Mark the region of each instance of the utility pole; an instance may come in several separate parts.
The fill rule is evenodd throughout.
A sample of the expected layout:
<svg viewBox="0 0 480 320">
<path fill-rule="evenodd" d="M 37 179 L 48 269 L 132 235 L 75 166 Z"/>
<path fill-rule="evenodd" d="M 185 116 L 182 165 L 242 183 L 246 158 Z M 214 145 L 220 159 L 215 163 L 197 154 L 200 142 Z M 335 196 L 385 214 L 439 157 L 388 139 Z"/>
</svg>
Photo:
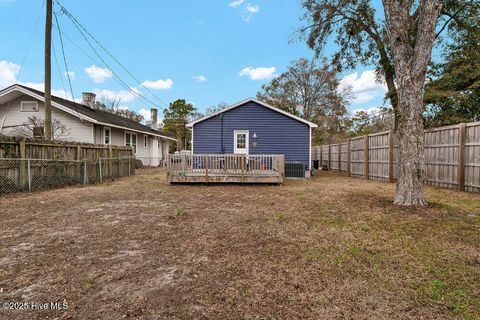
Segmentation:
<svg viewBox="0 0 480 320">
<path fill-rule="evenodd" d="M 51 44 L 52 22 L 52 0 L 46 0 L 46 14 L 45 37 L 45 81 L 44 79 L 45 85 L 45 140 L 52 140 L 52 132 L 51 99 Z"/>
</svg>

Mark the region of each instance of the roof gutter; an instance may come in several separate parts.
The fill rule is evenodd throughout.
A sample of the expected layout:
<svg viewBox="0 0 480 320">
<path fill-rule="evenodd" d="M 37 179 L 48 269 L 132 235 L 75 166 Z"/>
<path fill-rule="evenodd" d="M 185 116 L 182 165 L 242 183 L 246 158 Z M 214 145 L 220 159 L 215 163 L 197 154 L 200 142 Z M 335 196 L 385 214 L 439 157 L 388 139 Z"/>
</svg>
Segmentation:
<svg viewBox="0 0 480 320">
<path fill-rule="evenodd" d="M 122 129 L 134 132 L 141 133 L 154 136 L 173 141 L 177 141 L 177 139 L 162 135 L 144 131 L 129 128 L 108 123 L 100 122 L 95 119 L 91 118 L 73 110 L 65 107 L 58 103 L 53 100 L 51 105 L 67 113 L 77 117 L 83 120 L 88 121 L 92 123 Z M 1 95 L 7 94 L 16 90 L 21 92 L 34 98 L 44 102 L 44 97 L 33 92 L 20 86 L 14 85 L 9 90 L 2 93 Z"/>
</svg>

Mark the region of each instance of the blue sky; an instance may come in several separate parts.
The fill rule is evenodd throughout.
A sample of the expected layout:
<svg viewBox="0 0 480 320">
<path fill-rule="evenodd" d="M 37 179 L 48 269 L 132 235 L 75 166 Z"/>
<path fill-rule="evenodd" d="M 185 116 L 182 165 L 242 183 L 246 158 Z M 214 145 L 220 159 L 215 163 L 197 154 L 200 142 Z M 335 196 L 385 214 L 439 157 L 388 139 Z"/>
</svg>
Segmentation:
<svg viewBox="0 0 480 320">
<path fill-rule="evenodd" d="M 64 45 L 68 66 L 72 76 L 72 85 L 75 98 L 80 99 L 82 91 L 94 91 L 101 97 L 116 97 L 122 99 L 121 104 L 147 115 L 153 101 L 160 109 L 176 99 L 183 98 L 193 103 L 201 111 L 220 102 L 233 103 L 255 95 L 262 85 L 286 69 L 291 60 L 303 57 L 312 57 L 313 53 L 302 41 L 290 42 L 292 33 L 301 25 L 300 18 L 303 13 L 298 0 L 274 1 L 270 0 L 150 1 L 125 1 L 61 0 L 62 4 L 142 83 L 152 91 L 155 96 L 144 90 L 141 86 L 110 59 L 105 59 L 112 69 L 107 71 L 66 16 L 59 13 L 58 17 L 61 30 L 96 61 L 90 59 L 68 40 L 64 38 Z M 42 0 L 0 0 L 0 88 L 15 82 L 24 57 L 25 61 L 18 81 L 41 89 L 43 85 L 44 6 Z M 350 70 L 339 76 L 352 87 L 355 98 L 351 101 L 350 110 L 366 109 L 382 105 L 385 90 L 383 85 L 375 83 L 372 67 L 360 67 L 356 70 Z M 64 95 L 61 77 L 68 92 L 68 84 L 63 64 L 58 33 L 54 27 L 54 45 L 61 70 L 59 75 L 55 61 L 52 56 L 52 87 L 57 95 Z M 115 80 L 112 72 L 117 74 L 132 88 L 137 88 L 151 101 L 145 101 L 130 93 Z M 327 52 L 334 50 L 332 45 Z"/>
</svg>

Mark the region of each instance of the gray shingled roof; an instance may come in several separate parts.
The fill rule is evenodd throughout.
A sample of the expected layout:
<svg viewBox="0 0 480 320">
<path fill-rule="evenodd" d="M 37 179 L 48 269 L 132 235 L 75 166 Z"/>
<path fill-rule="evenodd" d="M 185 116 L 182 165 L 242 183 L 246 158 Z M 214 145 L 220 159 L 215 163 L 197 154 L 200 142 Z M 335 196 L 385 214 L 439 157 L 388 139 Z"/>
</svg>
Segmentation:
<svg viewBox="0 0 480 320">
<path fill-rule="evenodd" d="M 162 130 L 154 130 L 147 126 L 135 121 L 109 112 L 101 110 L 95 109 L 90 108 L 82 104 L 78 103 L 52 95 L 52 101 L 53 101 L 66 107 L 85 116 L 96 120 L 100 122 L 123 127 L 142 132 L 159 135 L 165 136 L 174 139 L 172 136 L 166 133 Z M 17 85 L 38 95 L 44 96 L 44 92 L 31 88 L 27 86 L 17 84 Z M 14 86 L 3 89 L 5 90 Z"/>
</svg>

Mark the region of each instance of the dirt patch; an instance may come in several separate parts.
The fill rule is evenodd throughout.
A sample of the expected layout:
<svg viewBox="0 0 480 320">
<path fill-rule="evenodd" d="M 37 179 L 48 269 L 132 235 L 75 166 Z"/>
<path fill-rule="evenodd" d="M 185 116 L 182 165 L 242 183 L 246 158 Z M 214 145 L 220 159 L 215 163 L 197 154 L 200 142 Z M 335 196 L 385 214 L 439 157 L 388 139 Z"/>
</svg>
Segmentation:
<svg viewBox="0 0 480 320">
<path fill-rule="evenodd" d="M 325 172 L 307 181 L 288 181 L 280 186 L 254 185 L 167 185 L 162 170 L 140 170 L 136 176 L 98 185 L 0 197 L 0 277 L 0 301 L 45 303 L 66 300 L 69 309 L 44 311 L 0 310 L 1 319 L 268 319 L 475 319 L 480 317 L 480 196 L 443 189 L 427 188 L 426 193 L 431 205 L 425 208 L 405 208 L 394 206 L 392 202 L 394 188 L 392 184 L 350 178 Z"/>
</svg>

